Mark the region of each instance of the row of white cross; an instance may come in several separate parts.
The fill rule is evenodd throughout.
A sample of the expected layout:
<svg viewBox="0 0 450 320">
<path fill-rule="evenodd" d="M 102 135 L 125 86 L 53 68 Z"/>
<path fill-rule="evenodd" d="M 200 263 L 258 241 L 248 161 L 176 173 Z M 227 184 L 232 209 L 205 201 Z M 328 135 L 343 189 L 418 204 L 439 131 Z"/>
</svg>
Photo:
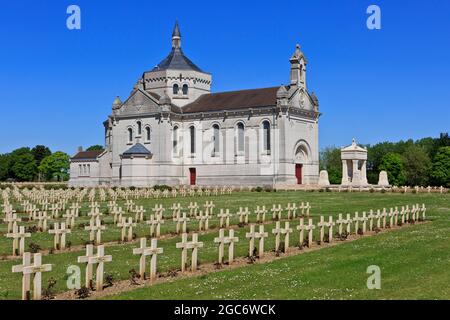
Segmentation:
<svg viewBox="0 0 450 320">
<path fill-rule="evenodd" d="M 303 223 L 305 218 L 301 218 L 296 228 L 299 232 L 299 246 L 303 248 L 305 233 L 307 233 L 307 246 L 311 248 L 313 240 L 313 231 L 319 227 L 319 245 L 325 241 L 325 229 L 328 228 L 328 242 L 333 242 L 333 228 L 337 223 L 339 237 L 343 234 L 345 227 L 346 233 L 350 234 L 352 223 L 356 234 L 364 234 L 367 229 L 367 222 L 369 231 L 373 231 L 376 223 L 377 228 L 393 227 L 395 225 L 413 221 L 425 220 L 426 206 L 415 204 L 410 210 L 409 206 L 403 207 L 400 212 L 397 207 L 390 208 L 389 212 L 384 208 L 375 213 L 372 209 L 368 215 L 364 211 L 361 216 L 356 212 L 353 218 L 348 213 L 345 219 L 341 213 L 335 223 L 331 215 L 326 221 L 322 215 L 319 222 L 315 226 L 312 219 L 308 218 L 308 224 Z M 48 264 L 43 265 L 41 254 L 34 254 L 34 260 L 31 264 L 31 254 L 24 251 L 22 265 L 13 266 L 12 272 L 23 274 L 22 299 L 30 299 L 31 276 L 33 275 L 33 299 L 41 299 L 41 273 L 51 271 L 52 266 Z M 97 251 L 94 255 L 94 246 L 90 243 L 86 248 L 86 254 L 78 258 L 78 262 L 86 264 L 86 274 L 85 279 L 87 288 L 93 287 L 93 269 L 96 265 L 96 290 L 103 291 L 104 262 L 112 262 L 112 255 L 105 255 L 103 244 L 97 247 Z M 151 245 L 147 248 L 147 238 L 140 238 L 140 248 L 133 249 L 133 255 L 140 255 L 139 270 L 140 277 L 145 280 L 146 257 L 150 255 L 150 281 L 155 280 L 157 272 L 157 255 L 162 254 L 164 249 L 158 247 L 156 238 L 151 239 Z M 176 248 L 181 249 L 181 272 L 186 271 L 188 259 L 188 251 L 191 250 L 190 269 L 193 273 L 198 268 L 198 250 L 204 246 L 203 242 L 199 241 L 197 232 L 192 234 L 192 240 L 188 242 L 188 234 L 184 231 L 181 236 L 181 242 L 176 243 Z M 221 228 L 218 237 L 214 238 L 214 243 L 218 244 L 218 264 L 224 264 L 225 246 L 228 246 L 228 264 L 234 263 L 234 244 L 240 240 L 234 233 L 234 229 L 228 229 L 228 236 L 225 229 Z M 244 235 L 249 241 L 248 257 L 257 256 L 262 259 L 264 252 L 264 239 L 268 237 L 268 233 L 264 229 L 264 225 L 259 225 L 257 232 L 255 224 L 251 224 L 249 231 Z M 277 221 L 272 233 L 275 237 L 275 251 L 289 252 L 290 244 L 290 235 L 293 231 L 288 220 L 281 228 L 281 222 Z M 280 248 L 282 236 L 283 238 L 284 248 Z M 58 244 L 62 245 L 64 240 L 60 239 Z M 256 241 L 258 241 L 258 249 L 256 249 Z M 22 235 L 25 230 L 21 229 Z"/>
</svg>

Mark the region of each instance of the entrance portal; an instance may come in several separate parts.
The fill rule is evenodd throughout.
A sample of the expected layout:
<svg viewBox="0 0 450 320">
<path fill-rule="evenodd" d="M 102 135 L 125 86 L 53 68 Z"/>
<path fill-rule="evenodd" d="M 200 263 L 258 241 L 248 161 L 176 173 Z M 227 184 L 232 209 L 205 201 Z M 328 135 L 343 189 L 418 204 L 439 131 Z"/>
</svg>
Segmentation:
<svg viewBox="0 0 450 320">
<path fill-rule="evenodd" d="M 196 185 L 196 168 L 189 168 L 190 176 L 190 185 Z"/>
<path fill-rule="evenodd" d="M 301 185 L 302 183 L 302 166 L 304 165 L 300 164 L 296 164 L 295 169 L 295 175 L 297 179 L 297 184 Z"/>
</svg>

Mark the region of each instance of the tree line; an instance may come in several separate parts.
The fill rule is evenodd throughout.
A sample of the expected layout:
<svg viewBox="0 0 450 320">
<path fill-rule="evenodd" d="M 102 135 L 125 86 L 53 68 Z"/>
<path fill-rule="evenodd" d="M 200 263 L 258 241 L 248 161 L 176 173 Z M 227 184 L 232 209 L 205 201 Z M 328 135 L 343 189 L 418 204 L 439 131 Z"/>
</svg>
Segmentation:
<svg viewBox="0 0 450 320">
<path fill-rule="evenodd" d="M 70 156 L 64 152 L 58 151 L 52 153 L 50 149 L 43 145 L 38 145 L 33 148 L 25 147 L 19 148 L 9 153 L 0 154 L 0 181 L 16 181 L 20 182 L 37 181 L 67 181 L 69 178 L 69 170 L 70 166 L 69 162 Z M 96 145 L 88 148 L 87 150 L 94 150 L 103 149 L 102 146 Z"/>
<path fill-rule="evenodd" d="M 429 186 L 427 185 L 450 187 L 450 139 L 448 133 L 442 133 L 439 138 L 425 138 L 414 141 L 411 139 L 406 141 L 392 142 L 384 142 L 373 145 L 362 145 L 368 149 L 367 172 L 368 182 L 372 184 L 378 184 L 379 172 L 383 170 L 387 171 L 390 184 L 400 186 L 404 185 L 415 186 Z M 342 170 L 341 153 L 340 148 L 334 147 L 327 147 L 320 152 L 320 166 L 321 170 L 327 170 L 329 175 L 330 184 L 340 184 L 342 177 Z"/>
</svg>

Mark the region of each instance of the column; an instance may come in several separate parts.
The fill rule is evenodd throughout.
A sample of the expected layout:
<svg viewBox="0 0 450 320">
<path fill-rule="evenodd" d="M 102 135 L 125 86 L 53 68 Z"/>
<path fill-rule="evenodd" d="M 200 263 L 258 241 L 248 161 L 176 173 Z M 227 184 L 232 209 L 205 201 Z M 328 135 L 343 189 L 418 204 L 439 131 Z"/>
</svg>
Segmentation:
<svg viewBox="0 0 450 320">
<path fill-rule="evenodd" d="M 364 160 L 361 168 L 361 184 L 365 185 L 368 184 L 366 172 L 366 164 L 367 160 Z"/>
<path fill-rule="evenodd" d="M 348 175 L 347 160 L 342 160 L 342 179 L 341 184 L 344 185 L 348 185 L 349 182 Z"/>
<path fill-rule="evenodd" d="M 352 185 L 359 185 L 361 184 L 361 180 L 360 173 L 358 169 L 358 160 L 354 159 L 352 161 L 352 166 L 353 170 L 352 175 Z"/>
</svg>

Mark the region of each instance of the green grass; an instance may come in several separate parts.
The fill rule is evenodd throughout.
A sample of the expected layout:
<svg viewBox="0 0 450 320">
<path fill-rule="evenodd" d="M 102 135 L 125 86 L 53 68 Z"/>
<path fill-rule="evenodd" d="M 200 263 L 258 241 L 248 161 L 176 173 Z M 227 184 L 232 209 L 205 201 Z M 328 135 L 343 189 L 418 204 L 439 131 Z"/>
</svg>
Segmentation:
<svg viewBox="0 0 450 320">
<path fill-rule="evenodd" d="M 449 298 L 450 274 L 448 267 L 450 260 L 450 248 L 449 194 L 407 194 L 300 192 L 253 193 L 247 192 L 218 197 L 203 197 L 195 199 L 200 206 L 207 200 L 213 200 L 216 205 L 215 213 L 221 208 L 229 208 L 233 213 L 241 206 L 248 206 L 251 211 L 258 205 L 270 206 L 274 203 L 285 205 L 289 202 L 309 201 L 312 207 L 311 213 L 317 223 L 318 217 L 373 209 L 419 203 L 425 203 L 428 209 L 427 215 L 431 223 L 412 226 L 345 244 L 275 261 L 264 265 L 251 265 L 233 270 L 221 271 L 197 278 L 183 279 L 139 289 L 107 298 L 122 299 L 325 299 L 331 298 L 342 299 Z M 138 269 L 138 256 L 132 256 L 132 250 L 137 244 L 106 246 L 106 254 L 113 255 L 113 262 L 106 265 L 105 272 L 113 275 L 115 279 L 127 279 L 131 268 Z M 76 257 L 82 255 L 81 251 L 43 256 L 43 262 L 53 264 L 53 271 L 43 275 L 44 281 L 52 277 L 57 280 L 57 292 L 65 291 L 66 267 L 76 263 Z M 11 273 L 11 266 L 21 262 L 17 261 L 0 261 L 0 299 L 20 299 L 21 275 Z M 179 237 L 158 241 L 164 249 L 164 254 L 158 257 L 158 268 L 160 272 L 180 267 L 180 252 L 174 245 L 179 241 Z M 217 231 L 198 237 L 206 244 L 199 252 L 200 263 L 213 262 L 217 259 L 217 249 L 213 241 Z M 382 290 L 368 290 L 366 286 L 366 267 L 374 264 L 380 266 L 382 274 Z M 140 200 L 135 202 L 145 206 L 148 217 L 154 204 L 161 203 L 168 209 L 173 202 L 180 202 L 184 208 L 194 199 L 188 198 Z M 244 237 L 247 228 L 241 228 L 236 233 L 240 240 L 236 247 L 236 256 L 246 256 L 249 242 Z M 88 233 L 79 229 L 68 237 L 73 244 L 81 244 L 88 239 Z M 34 234 L 32 239 L 44 248 L 51 247 L 52 237 L 45 234 Z M 113 241 L 118 239 L 119 229 L 109 224 L 103 239 Z M 11 239 L 0 239 L 0 252 L 8 254 L 11 249 Z M 270 233 L 271 226 L 266 226 L 270 234 L 265 248 L 270 251 L 274 246 L 274 237 Z M 163 228 L 163 233 L 175 230 L 175 223 L 167 221 Z M 148 228 L 142 224 L 136 229 L 139 236 L 148 234 Z M 296 244 L 298 235 L 295 231 L 291 238 L 291 245 Z M 196 229 L 196 222 L 189 225 L 190 230 Z M 170 209 L 165 211 L 166 217 L 171 215 Z M 211 226 L 217 225 L 217 221 L 212 221 Z M 111 217 L 105 217 L 107 224 Z"/>
</svg>

